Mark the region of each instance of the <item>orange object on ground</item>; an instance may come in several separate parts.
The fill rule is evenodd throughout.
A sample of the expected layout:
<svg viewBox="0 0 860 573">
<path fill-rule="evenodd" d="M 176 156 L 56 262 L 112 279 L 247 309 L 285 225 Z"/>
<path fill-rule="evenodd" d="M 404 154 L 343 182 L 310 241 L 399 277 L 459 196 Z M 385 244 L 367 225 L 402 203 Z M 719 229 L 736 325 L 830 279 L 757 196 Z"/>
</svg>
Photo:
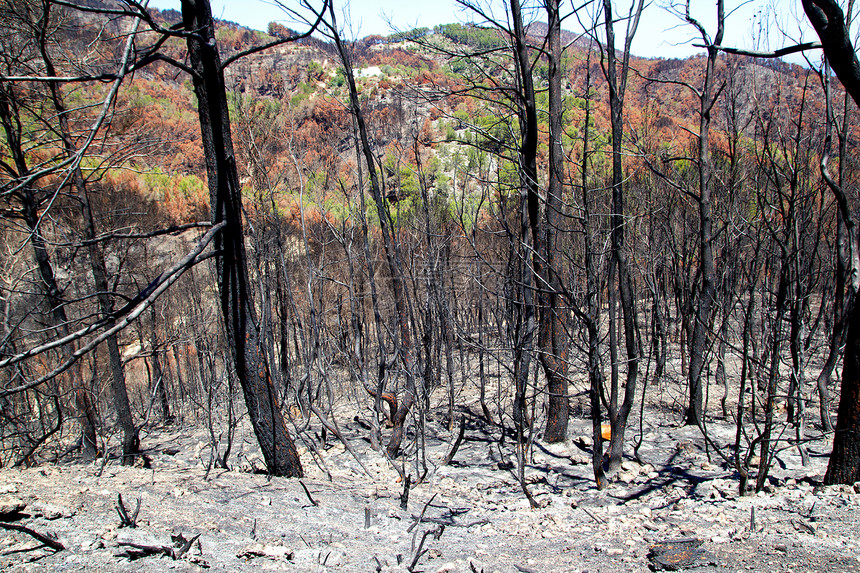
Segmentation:
<svg viewBox="0 0 860 573">
<path fill-rule="evenodd" d="M 601 427 L 601 435 L 604 440 L 610 440 L 611 438 L 611 425 L 609 424 L 602 424 Z"/>
</svg>

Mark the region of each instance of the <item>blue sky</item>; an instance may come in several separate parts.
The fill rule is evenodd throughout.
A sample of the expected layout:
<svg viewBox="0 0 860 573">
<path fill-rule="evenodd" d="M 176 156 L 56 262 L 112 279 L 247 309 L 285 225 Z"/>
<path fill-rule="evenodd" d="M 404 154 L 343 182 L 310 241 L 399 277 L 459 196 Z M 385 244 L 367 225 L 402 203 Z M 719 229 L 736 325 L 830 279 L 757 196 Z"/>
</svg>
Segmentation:
<svg viewBox="0 0 860 573">
<path fill-rule="evenodd" d="M 374 34 L 386 35 L 391 33 L 391 28 L 386 20 L 390 18 L 393 24 L 399 28 L 412 28 L 418 26 L 431 27 L 435 25 L 459 21 L 456 4 L 453 0 L 424 0 L 418 1 L 388 0 L 352 0 L 348 5 L 354 27 L 359 27 L 359 37 Z M 289 26 L 290 19 L 277 4 L 263 0 L 210 0 L 215 17 L 230 20 L 255 29 L 266 30 L 269 21 L 277 21 Z M 149 5 L 160 9 L 169 8 L 179 9 L 179 0 L 151 0 Z M 297 2 L 286 0 L 282 3 L 288 6 L 297 5 Z M 347 2 L 336 2 L 335 7 L 347 6 Z M 321 5 L 321 1 L 316 1 L 314 5 Z"/>
<path fill-rule="evenodd" d="M 799 0 L 726 0 L 727 25 L 724 45 L 751 48 L 756 44 L 754 37 L 758 36 L 760 45 L 773 49 L 799 41 L 815 39 L 805 20 Z M 470 13 L 461 9 L 455 0 L 353 0 L 348 4 L 354 36 L 361 37 L 371 34 L 390 34 L 393 26 L 400 29 L 471 20 Z M 649 57 L 686 57 L 702 50 L 691 45 L 698 41 L 692 29 L 664 8 L 674 0 L 652 0 L 646 9 L 632 48 L 633 54 Z M 255 29 L 265 30 L 269 22 L 278 21 L 288 26 L 292 23 L 282 9 L 273 2 L 264 0 L 211 0 L 213 12 L 217 17 L 236 22 Z M 714 0 L 691 0 L 691 13 L 704 24 L 710 33 L 714 34 L 715 8 Z M 179 9 L 179 0 L 151 0 L 150 7 Z M 504 1 L 478 0 L 481 5 L 504 6 Z M 574 19 L 565 22 L 565 29 L 575 30 L 577 26 Z M 815 63 L 818 59 L 818 54 L 809 54 Z M 295 1 L 283 0 L 286 5 L 295 5 Z M 619 29 L 616 35 L 623 39 L 623 30 Z M 799 62 L 803 59 L 796 55 L 791 61 Z M 624 0 L 616 5 L 629 6 Z M 567 7 L 574 6 L 569 2 L 563 2 Z M 348 6 L 344 1 L 335 5 Z M 795 41 L 784 39 L 785 34 Z"/>
</svg>

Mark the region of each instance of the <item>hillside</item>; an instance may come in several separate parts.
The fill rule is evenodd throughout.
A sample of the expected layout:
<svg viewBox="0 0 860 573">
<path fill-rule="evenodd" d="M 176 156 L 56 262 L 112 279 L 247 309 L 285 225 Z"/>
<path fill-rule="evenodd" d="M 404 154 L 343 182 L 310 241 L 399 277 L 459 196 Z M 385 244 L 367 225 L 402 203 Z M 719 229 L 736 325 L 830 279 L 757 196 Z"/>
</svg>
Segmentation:
<svg viewBox="0 0 860 573">
<path fill-rule="evenodd" d="M 458 24 L 417 31 L 420 41 L 400 40 L 411 31 L 390 37 L 373 36 L 357 40 L 352 46 L 363 104 L 370 119 L 378 147 L 393 152 L 406 135 L 423 129 L 419 145 L 433 149 L 432 154 L 450 155 L 468 131 L 478 132 L 493 121 L 491 108 L 459 95 L 442 96 L 465 89 L 461 60 L 451 55 L 481 48 L 483 40 L 469 38 L 469 30 Z M 345 87 L 333 46 L 318 40 L 307 40 L 255 53 L 237 62 L 227 69 L 226 80 L 236 102 L 234 122 L 252 121 L 256 110 L 265 109 L 266 121 L 288 122 L 305 169 L 330 174 L 346 167 L 352 137 L 344 101 Z M 683 83 L 695 88 L 702 72 L 703 59 L 646 59 L 633 57 L 626 121 L 638 138 L 656 138 L 682 149 L 692 143 L 685 133 L 697 131 L 698 121 L 694 92 Z M 168 173 L 204 177 L 190 84 L 166 65 L 156 64 L 137 74 L 127 97 L 128 112 L 143 124 L 169 136 L 158 152 L 148 155 L 149 165 Z M 731 110 L 721 106 L 716 112 L 716 132 L 725 134 L 740 122 L 744 135 L 755 138 L 754 103 L 786 111 L 799 108 L 805 84 L 814 80 L 809 71 L 792 64 L 730 56 L 720 62 L 718 82 L 729 82 L 735 91 Z M 565 49 L 565 91 L 571 135 L 576 133 L 584 96 L 591 92 L 592 114 L 597 131 L 609 131 L 607 98 L 598 55 L 588 56 L 589 42 L 581 37 Z M 219 23 L 219 47 L 224 58 L 272 40 L 271 36 L 227 22 Z M 268 151 L 276 172 L 290 171 L 289 150 L 275 143 Z M 824 108 L 819 93 L 806 89 L 813 116 L 820 116 Z M 532 27 L 536 46 L 547 25 L 535 22 Z M 291 32 L 274 26 L 270 31 L 282 36 Z M 253 169 L 243 161 L 244 174 L 250 178 Z M 453 41 L 455 30 L 467 44 Z M 575 36 L 567 31 L 564 42 L 572 42 Z M 538 63 L 537 75 L 545 73 L 545 65 Z M 591 78 L 591 88 L 586 88 L 587 70 Z M 456 28 L 447 36 L 439 30 Z M 170 24 L 179 15 L 165 19 Z"/>
</svg>

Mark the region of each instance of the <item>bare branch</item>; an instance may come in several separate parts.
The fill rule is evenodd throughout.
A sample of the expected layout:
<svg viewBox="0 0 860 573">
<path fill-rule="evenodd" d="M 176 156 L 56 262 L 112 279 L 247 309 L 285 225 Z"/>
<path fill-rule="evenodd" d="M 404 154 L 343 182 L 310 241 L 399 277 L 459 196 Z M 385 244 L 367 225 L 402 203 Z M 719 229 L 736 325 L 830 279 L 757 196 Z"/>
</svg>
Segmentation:
<svg viewBox="0 0 860 573">
<path fill-rule="evenodd" d="M 774 51 L 760 51 L 716 45 L 710 46 L 712 48 L 730 54 L 759 58 L 766 58 L 770 59 L 814 49 L 822 49 L 821 42 L 806 42 L 797 45 L 781 48 Z M 693 44 L 694 47 L 705 48 L 710 47 L 702 44 Z"/>
<path fill-rule="evenodd" d="M 80 242 L 52 243 L 54 246 L 65 247 L 73 247 L 119 239 L 146 239 L 153 238 L 164 235 L 177 234 L 190 229 L 201 228 L 207 228 L 212 226 L 211 221 L 199 221 L 180 225 L 176 225 L 144 233 L 124 233 L 114 232 L 104 233 L 92 239 L 85 240 Z"/>
<path fill-rule="evenodd" d="M 71 354 L 66 361 L 44 376 L 22 385 L 0 391 L 0 398 L 25 391 L 38 386 L 64 372 L 82 357 L 94 349 L 103 341 L 125 328 L 151 306 L 160 295 L 175 282 L 188 269 L 210 256 L 199 256 L 205 248 L 227 223 L 221 222 L 210 229 L 192 251 L 157 279 L 155 288 L 152 284 L 144 290 L 151 291 L 144 297 L 137 297 L 121 311 L 109 317 L 115 319 L 128 308 L 128 315 L 114 326 Z M 0 368 L 5 368 L 52 349 L 68 344 L 104 327 L 107 319 L 103 319 L 93 324 L 61 338 L 10 357 L 0 362 Z"/>
</svg>

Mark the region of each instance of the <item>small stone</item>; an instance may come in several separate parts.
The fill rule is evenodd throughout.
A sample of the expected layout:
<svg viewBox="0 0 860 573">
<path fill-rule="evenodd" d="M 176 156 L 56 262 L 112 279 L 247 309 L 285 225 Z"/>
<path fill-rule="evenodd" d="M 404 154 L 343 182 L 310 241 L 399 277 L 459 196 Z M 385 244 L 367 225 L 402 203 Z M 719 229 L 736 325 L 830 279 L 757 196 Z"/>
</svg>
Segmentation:
<svg viewBox="0 0 860 573">
<path fill-rule="evenodd" d="M 101 538 L 105 540 L 113 540 L 117 538 L 117 533 L 116 531 L 111 529 L 105 532 L 101 535 Z"/>
<path fill-rule="evenodd" d="M 62 506 L 51 504 L 33 504 L 31 508 L 34 515 L 42 517 L 47 520 L 54 520 L 66 517 L 71 517 L 75 515 L 74 511 L 68 508 Z"/>
<path fill-rule="evenodd" d="M 90 551 L 104 548 L 105 546 L 104 542 L 100 539 L 96 539 L 91 541 L 85 542 L 81 546 L 81 551 Z"/>
<path fill-rule="evenodd" d="M 709 499 L 718 497 L 718 491 L 711 482 L 707 481 L 703 481 L 698 484 L 695 488 L 695 495 L 702 498 Z"/>
<path fill-rule="evenodd" d="M 252 559 L 256 557 L 264 557 L 272 559 L 285 558 L 292 561 L 293 553 L 287 547 L 276 545 L 265 545 L 261 543 L 252 543 L 237 553 L 237 558 Z"/>
<path fill-rule="evenodd" d="M 15 498 L 7 498 L 0 500 L 0 518 L 14 515 L 23 511 L 28 506 L 22 500 Z"/>
<path fill-rule="evenodd" d="M 684 498 L 679 500 L 673 505 L 672 510 L 675 511 L 683 511 L 690 507 L 691 503 L 689 499 Z"/>
<path fill-rule="evenodd" d="M 654 544 L 650 548 L 648 557 L 654 569 L 679 570 L 714 563 L 716 562 L 711 555 L 701 548 L 702 541 L 697 538 L 669 540 Z"/>
<path fill-rule="evenodd" d="M 638 472 L 640 468 L 639 464 L 633 461 L 628 460 L 624 460 L 621 464 L 621 468 L 626 471 L 633 472 Z"/>
</svg>

